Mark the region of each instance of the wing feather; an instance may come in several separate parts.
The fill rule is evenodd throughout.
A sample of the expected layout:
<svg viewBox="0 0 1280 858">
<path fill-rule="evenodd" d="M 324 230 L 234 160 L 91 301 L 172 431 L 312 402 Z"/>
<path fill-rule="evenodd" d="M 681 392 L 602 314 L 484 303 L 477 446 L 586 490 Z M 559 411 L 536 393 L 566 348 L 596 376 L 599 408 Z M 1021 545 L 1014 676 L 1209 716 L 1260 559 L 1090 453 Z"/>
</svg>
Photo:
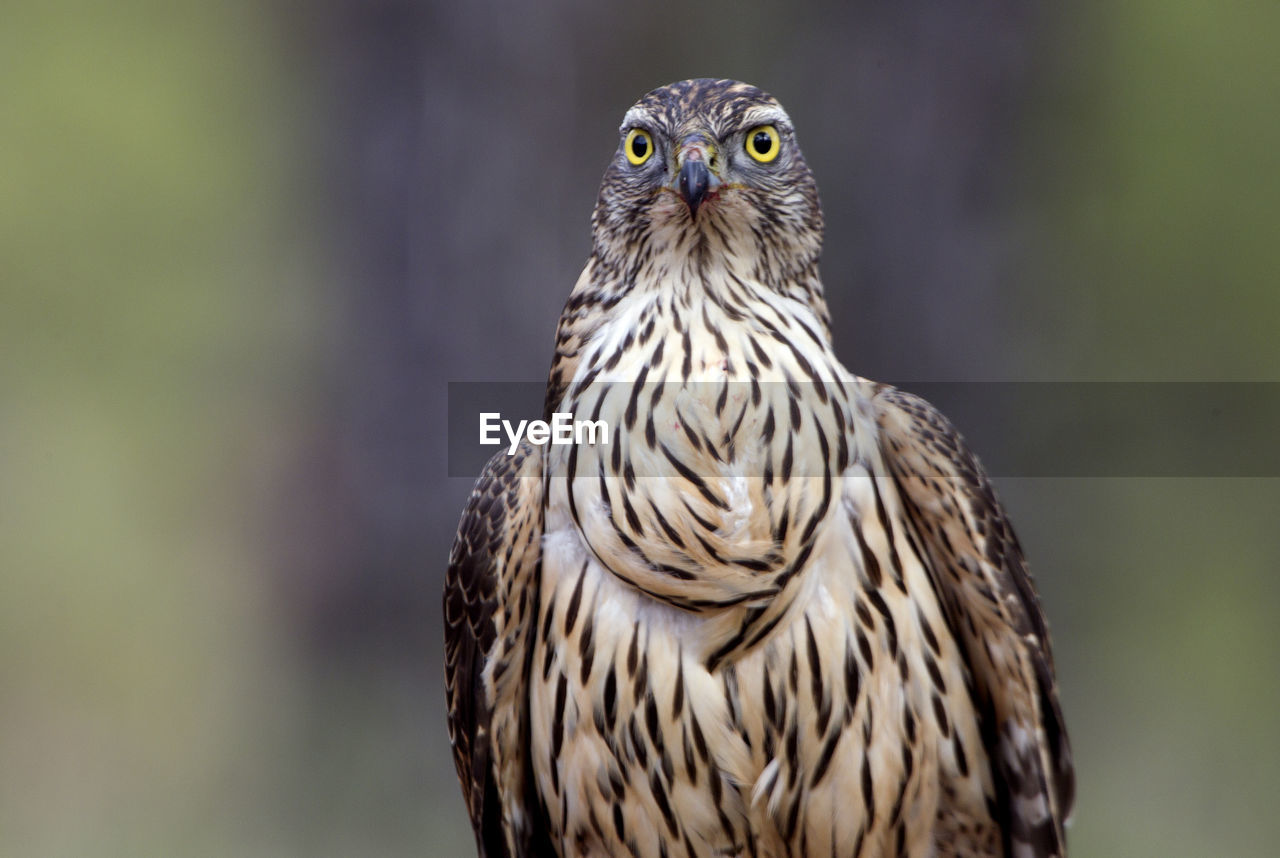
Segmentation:
<svg viewBox="0 0 1280 858">
<path fill-rule="evenodd" d="M 524 444 L 512 457 L 501 451 L 488 462 L 467 502 L 451 552 L 444 593 L 446 689 L 449 733 L 457 771 L 482 858 L 522 858 L 549 853 L 528 761 L 527 669 L 538 602 L 543 487 L 540 449 Z"/>
<path fill-rule="evenodd" d="M 971 674 L 1000 807 L 995 809 L 1005 824 L 1006 852 L 1012 856 L 1060 856 L 1065 854 L 1064 824 L 1074 802 L 1074 770 L 1060 705 L 1047 626 L 1020 545 L 982 467 L 951 423 L 925 400 L 888 386 L 880 386 L 874 398 L 887 467 L 898 485 L 909 518 L 929 553 L 932 579 Z"/>
</svg>

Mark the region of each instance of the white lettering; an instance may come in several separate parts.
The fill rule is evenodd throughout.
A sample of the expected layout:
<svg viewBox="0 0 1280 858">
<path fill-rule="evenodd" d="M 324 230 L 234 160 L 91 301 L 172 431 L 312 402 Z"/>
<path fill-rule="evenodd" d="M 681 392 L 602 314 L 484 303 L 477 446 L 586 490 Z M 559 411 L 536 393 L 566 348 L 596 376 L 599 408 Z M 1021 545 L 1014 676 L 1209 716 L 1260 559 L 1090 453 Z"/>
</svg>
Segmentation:
<svg viewBox="0 0 1280 858">
<path fill-rule="evenodd" d="M 520 442 L 525 430 L 526 425 L 528 421 L 522 419 L 513 431 L 510 421 L 502 420 L 503 427 L 511 443 L 508 450 L 508 456 L 513 455 Z"/>
<path fill-rule="evenodd" d="M 603 420 L 596 421 L 584 420 L 574 422 L 575 437 L 573 443 L 594 445 L 598 443 L 603 444 L 609 444 L 609 432 L 607 423 Z M 597 428 L 600 432 L 599 441 L 597 441 Z M 583 440 L 584 432 L 588 440 Z"/>
<path fill-rule="evenodd" d="M 540 420 L 536 420 L 529 423 L 527 434 L 527 438 L 530 443 L 540 446 L 546 444 L 550 437 L 550 428 L 546 422 Z"/>
<path fill-rule="evenodd" d="M 498 421 L 500 418 L 500 414 L 495 412 L 486 412 L 480 414 L 480 445 L 497 445 L 501 443 L 501 439 L 497 436 L 492 434 L 497 432 L 500 427 Z"/>
<path fill-rule="evenodd" d="M 480 417 L 480 445 L 500 445 L 502 441 L 499 432 L 500 428 L 505 435 L 508 443 L 507 455 L 513 455 L 524 439 L 533 445 L 609 444 L 609 427 L 605 420 L 588 420 L 574 421 L 572 412 L 557 412 L 553 414 L 551 422 L 521 420 L 513 425 L 512 421 L 502 419 L 499 412 L 481 412 Z"/>
<path fill-rule="evenodd" d="M 552 443 L 560 445 L 573 443 L 573 434 L 572 413 L 558 412 L 553 414 L 552 427 L 553 432 L 552 437 Z"/>
</svg>

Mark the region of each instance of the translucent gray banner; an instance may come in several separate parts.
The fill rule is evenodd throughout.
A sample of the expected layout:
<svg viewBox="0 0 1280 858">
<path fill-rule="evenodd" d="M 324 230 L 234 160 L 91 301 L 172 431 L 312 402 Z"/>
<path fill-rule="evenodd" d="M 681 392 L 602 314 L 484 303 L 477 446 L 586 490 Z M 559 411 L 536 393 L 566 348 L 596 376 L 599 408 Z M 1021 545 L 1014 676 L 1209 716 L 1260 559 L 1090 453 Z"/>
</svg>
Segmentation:
<svg viewBox="0 0 1280 858">
<path fill-rule="evenodd" d="M 999 477 L 1280 477 L 1280 382 L 935 382 L 897 385 L 927 400 L 950 419 L 991 475 Z M 772 432 L 785 440 L 792 400 L 799 409 L 830 415 L 829 392 L 811 383 L 594 384 L 581 400 L 592 409 L 552 420 L 545 433 L 533 423 L 543 419 L 544 384 L 520 382 L 451 382 L 448 386 L 448 475 L 474 478 L 493 454 L 507 451 L 515 435 L 551 445 L 590 445 L 590 461 L 607 461 L 629 416 L 636 444 L 643 444 L 650 414 L 666 417 L 655 421 L 653 449 L 690 447 L 682 417 L 713 435 L 708 426 L 737 431 L 736 454 L 745 455 L 769 427 L 763 419 L 772 404 L 776 413 Z M 660 454 L 641 476 L 673 476 L 699 456 L 679 457 L 679 466 Z M 802 463 L 816 461 L 811 448 L 796 457 L 796 476 L 818 476 Z M 579 424 L 609 424 L 603 447 L 598 425 L 582 428 Z M 745 411 L 748 419 L 736 424 L 737 408 Z"/>
</svg>

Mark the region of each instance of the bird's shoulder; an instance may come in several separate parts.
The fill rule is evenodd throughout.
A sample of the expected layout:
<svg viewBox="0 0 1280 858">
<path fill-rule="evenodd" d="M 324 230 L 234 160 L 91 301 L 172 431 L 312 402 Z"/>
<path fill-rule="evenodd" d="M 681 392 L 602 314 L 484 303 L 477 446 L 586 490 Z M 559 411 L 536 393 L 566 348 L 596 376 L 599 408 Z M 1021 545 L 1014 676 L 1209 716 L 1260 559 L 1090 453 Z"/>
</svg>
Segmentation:
<svg viewBox="0 0 1280 858">
<path fill-rule="evenodd" d="M 975 691 L 1011 848 L 1019 844 L 1030 851 L 1013 853 L 1039 856 L 1062 855 L 1065 849 L 1063 827 L 1074 800 L 1074 771 L 1060 703 L 1047 623 L 1017 536 L 980 462 L 951 422 L 925 399 L 887 385 L 875 385 L 871 399 L 885 469 L 896 485 L 907 521 L 923 547 L 931 577 L 951 629 L 964 653 Z"/>
</svg>

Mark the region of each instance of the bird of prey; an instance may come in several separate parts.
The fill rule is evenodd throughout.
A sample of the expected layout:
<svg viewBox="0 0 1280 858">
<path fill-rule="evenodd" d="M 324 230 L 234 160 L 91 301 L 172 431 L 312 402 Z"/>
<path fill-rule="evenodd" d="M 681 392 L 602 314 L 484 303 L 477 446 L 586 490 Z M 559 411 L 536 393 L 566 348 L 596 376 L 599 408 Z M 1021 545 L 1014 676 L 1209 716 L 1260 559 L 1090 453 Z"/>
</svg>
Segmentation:
<svg viewBox="0 0 1280 858">
<path fill-rule="evenodd" d="M 627 112 L 594 209 L 592 254 L 560 317 L 543 418 L 565 412 L 606 422 L 609 443 L 523 444 L 489 461 L 466 506 L 450 558 L 444 601 L 450 738 L 468 810 L 482 856 L 757 856 L 1062 856 L 1075 782 L 1046 624 L 1017 540 L 981 466 L 948 420 L 921 398 L 849 373 L 835 358 L 818 265 L 824 227 L 817 190 L 786 111 L 761 89 L 733 81 L 701 79 L 656 88 Z"/>
</svg>

